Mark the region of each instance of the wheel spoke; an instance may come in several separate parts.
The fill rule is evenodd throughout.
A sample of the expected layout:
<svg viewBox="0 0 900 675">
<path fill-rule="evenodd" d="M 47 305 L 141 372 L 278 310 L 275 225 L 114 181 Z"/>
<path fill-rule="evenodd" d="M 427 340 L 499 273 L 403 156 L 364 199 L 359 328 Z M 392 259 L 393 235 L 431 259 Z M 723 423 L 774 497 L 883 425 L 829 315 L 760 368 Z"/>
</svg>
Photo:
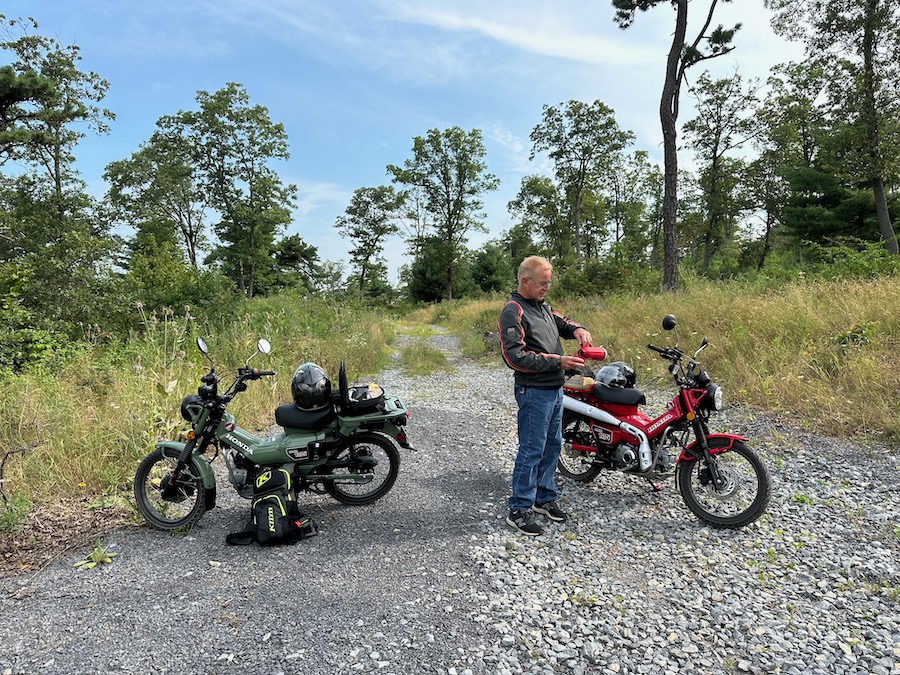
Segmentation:
<svg viewBox="0 0 900 675">
<path fill-rule="evenodd" d="M 205 492 L 202 481 L 192 469 L 191 465 L 185 466 L 175 483 L 170 483 L 172 474 L 177 464 L 177 459 L 157 449 L 145 458 L 138 469 L 135 479 L 135 499 L 138 509 L 150 525 L 157 528 L 169 530 L 191 525 L 201 517 L 205 509 Z"/>
<path fill-rule="evenodd" d="M 368 434 L 357 439 L 354 443 L 341 451 L 330 468 L 326 468 L 327 472 L 341 477 L 326 481 L 325 488 L 330 494 L 343 503 L 356 504 L 365 504 L 376 500 L 388 492 L 396 479 L 399 468 L 399 453 L 389 440 L 374 434 Z"/>
<path fill-rule="evenodd" d="M 742 443 L 738 443 L 729 451 L 715 455 L 715 469 L 699 459 L 682 463 L 679 467 L 681 493 L 688 507 L 703 521 L 718 527 L 740 527 L 756 520 L 765 510 L 770 494 L 770 483 L 767 470 L 759 458 Z M 719 475 L 718 485 L 714 479 L 714 473 Z"/>
<path fill-rule="evenodd" d="M 572 479 L 585 482 L 592 480 L 600 470 L 594 463 L 595 453 L 575 449 L 572 445 L 593 446 L 594 440 L 588 422 L 581 417 L 565 415 L 563 421 L 563 445 L 557 465 L 559 472 L 565 476 Z"/>
</svg>

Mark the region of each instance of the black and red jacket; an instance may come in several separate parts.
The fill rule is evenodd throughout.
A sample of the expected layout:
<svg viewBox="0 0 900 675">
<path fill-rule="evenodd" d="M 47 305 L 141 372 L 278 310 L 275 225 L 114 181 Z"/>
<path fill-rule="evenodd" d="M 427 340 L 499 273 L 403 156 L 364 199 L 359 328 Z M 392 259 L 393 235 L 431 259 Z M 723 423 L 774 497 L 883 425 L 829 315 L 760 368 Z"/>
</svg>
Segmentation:
<svg viewBox="0 0 900 675">
<path fill-rule="evenodd" d="M 499 331 L 503 358 L 507 365 L 515 371 L 514 378 L 517 385 L 553 388 L 563 386 L 564 374 L 561 368 L 562 347 L 560 338 L 573 339 L 575 330 L 584 327 L 555 311 L 544 301 L 527 299 L 514 291 L 501 312 L 499 322 Z"/>
</svg>

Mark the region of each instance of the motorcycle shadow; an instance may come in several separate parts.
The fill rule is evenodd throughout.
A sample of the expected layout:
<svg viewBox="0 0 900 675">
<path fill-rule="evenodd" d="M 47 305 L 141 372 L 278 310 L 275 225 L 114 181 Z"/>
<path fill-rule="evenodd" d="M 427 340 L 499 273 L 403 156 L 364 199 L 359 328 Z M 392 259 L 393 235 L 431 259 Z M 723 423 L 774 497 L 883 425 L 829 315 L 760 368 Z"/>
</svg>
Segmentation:
<svg viewBox="0 0 900 675">
<path fill-rule="evenodd" d="M 347 505 L 337 502 L 329 496 L 308 492 L 300 492 L 297 503 L 301 512 L 313 518 L 319 527 L 319 535 L 299 542 L 299 547 L 323 550 L 333 547 L 351 555 L 377 546 L 438 548 L 443 549 L 456 547 L 461 540 L 497 518 L 505 503 L 508 488 L 506 478 L 498 472 L 480 468 L 457 468 L 443 475 L 423 476 L 414 471 L 401 471 L 396 484 L 389 493 L 374 503 L 366 505 Z M 220 537 L 223 544 L 227 534 L 242 529 L 250 515 L 249 501 L 242 499 L 231 490 L 219 493 L 219 503 L 191 531 L 191 535 L 206 539 Z"/>
</svg>

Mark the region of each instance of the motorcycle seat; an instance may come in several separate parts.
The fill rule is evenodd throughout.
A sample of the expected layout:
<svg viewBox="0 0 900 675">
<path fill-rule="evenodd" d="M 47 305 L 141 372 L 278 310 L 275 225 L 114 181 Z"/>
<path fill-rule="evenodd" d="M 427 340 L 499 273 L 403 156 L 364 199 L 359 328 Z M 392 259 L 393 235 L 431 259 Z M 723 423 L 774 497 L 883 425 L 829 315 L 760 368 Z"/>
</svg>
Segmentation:
<svg viewBox="0 0 900 675">
<path fill-rule="evenodd" d="M 643 391 L 632 388 L 614 388 L 599 382 L 594 385 L 592 392 L 593 396 L 601 401 L 615 404 L 635 406 L 647 403 Z"/>
<path fill-rule="evenodd" d="M 308 411 L 302 410 L 290 403 L 279 406 L 275 411 L 275 420 L 278 425 L 285 428 L 308 430 L 319 430 L 329 425 L 336 417 L 336 412 L 333 405 L 329 405 L 318 411 Z"/>
</svg>

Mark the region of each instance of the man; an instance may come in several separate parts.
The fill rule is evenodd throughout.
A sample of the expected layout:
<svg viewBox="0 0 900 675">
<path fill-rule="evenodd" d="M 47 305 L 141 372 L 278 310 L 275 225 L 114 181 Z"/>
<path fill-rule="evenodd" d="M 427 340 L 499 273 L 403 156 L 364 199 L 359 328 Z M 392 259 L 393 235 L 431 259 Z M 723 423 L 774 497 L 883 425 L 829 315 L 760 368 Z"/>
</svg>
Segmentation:
<svg viewBox="0 0 900 675">
<path fill-rule="evenodd" d="M 568 516 L 556 506 L 557 491 L 554 480 L 555 469 L 562 445 L 562 389 L 565 371 L 583 366 L 584 361 L 581 357 L 564 355 L 560 338 L 577 339 L 581 346 L 591 346 L 591 335 L 583 326 L 554 311 L 544 300 L 551 283 L 552 267 L 548 260 L 538 256 L 529 256 L 520 264 L 517 275 L 518 287 L 500 313 L 499 326 L 503 358 L 508 366 L 515 371 L 515 395 L 518 406 L 518 450 L 512 477 L 512 486 L 507 523 L 524 535 L 539 536 L 543 530 L 533 519 L 532 512 L 539 513 L 556 522 L 564 522 Z"/>
</svg>

